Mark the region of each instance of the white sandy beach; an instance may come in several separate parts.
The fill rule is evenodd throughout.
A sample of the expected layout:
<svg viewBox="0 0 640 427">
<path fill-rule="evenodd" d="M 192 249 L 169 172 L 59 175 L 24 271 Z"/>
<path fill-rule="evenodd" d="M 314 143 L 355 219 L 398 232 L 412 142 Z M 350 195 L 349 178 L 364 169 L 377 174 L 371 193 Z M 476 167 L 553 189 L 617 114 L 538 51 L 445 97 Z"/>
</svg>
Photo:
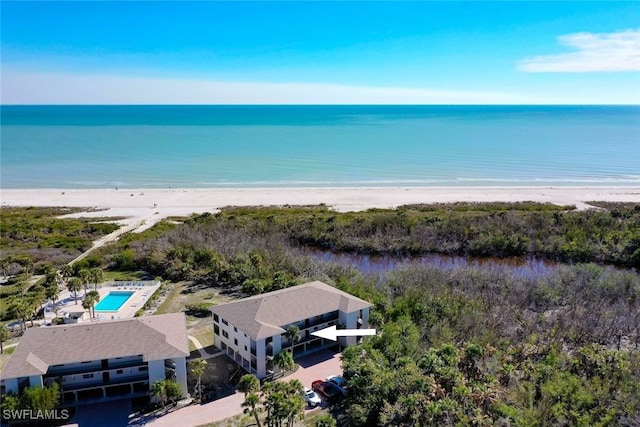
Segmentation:
<svg viewBox="0 0 640 427">
<path fill-rule="evenodd" d="M 128 217 L 122 223 L 141 230 L 149 227 L 161 219 L 171 216 L 187 216 L 193 213 L 214 212 L 224 206 L 254 206 L 315 205 L 323 203 L 337 211 L 358 211 L 373 208 L 392 208 L 407 204 L 463 202 L 512 202 L 523 201 L 546 202 L 567 205 L 575 205 L 580 209 L 590 208 L 585 202 L 594 201 L 640 202 L 640 187 L 622 186 L 618 187 L 403 187 L 321 188 L 213 188 L 165 189 L 2 189 L 2 206 L 45 206 L 84 207 L 101 210 L 79 213 L 73 216 L 97 217 L 114 216 Z"/>
</svg>

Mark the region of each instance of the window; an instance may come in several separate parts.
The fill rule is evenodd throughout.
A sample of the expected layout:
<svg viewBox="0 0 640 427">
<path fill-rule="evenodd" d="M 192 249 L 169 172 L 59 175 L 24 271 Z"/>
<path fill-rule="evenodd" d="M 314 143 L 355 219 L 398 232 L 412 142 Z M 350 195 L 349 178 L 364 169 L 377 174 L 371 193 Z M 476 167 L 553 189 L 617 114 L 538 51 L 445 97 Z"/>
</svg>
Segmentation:
<svg viewBox="0 0 640 427">
<path fill-rule="evenodd" d="M 223 319 L 222 318 L 222 323 L 227 326 L 229 325 L 227 321 Z"/>
<path fill-rule="evenodd" d="M 93 363 L 91 362 L 93 361 L 84 361 L 80 363 L 84 364 Z"/>
<path fill-rule="evenodd" d="M 237 346 L 238 344 L 238 340 L 234 338 L 234 345 Z"/>
<path fill-rule="evenodd" d="M 83 374 L 83 379 L 87 379 L 95 377 L 94 376 L 94 374 Z"/>
<path fill-rule="evenodd" d="M 236 327 L 234 327 L 234 332 L 237 333 L 238 331 Z"/>
<path fill-rule="evenodd" d="M 116 374 L 121 374 L 124 372 L 122 371 L 124 370 L 120 369 L 116 371 Z"/>
<path fill-rule="evenodd" d="M 220 330 L 218 325 L 216 323 L 214 326 L 214 334 L 216 335 L 220 335 Z"/>
<path fill-rule="evenodd" d="M 246 351 L 248 351 L 248 348 L 245 344 L 244 349 Z"/>
<path fill-rule="evenodd" d="M 219 321 L 219 316 L 216 314 L 213 315 L 214 322 L 218 323 Z"/>
<path fill-rule="evenodd" d="M 139 367 L 138 370 L 141 371 L 148 371 L 148 367 L 146 366 L 142 366 L 144 367 Z"/>
<path fill-rule="evenodd" d="M 227 332 L 223 330 L 222 333 L 223 337 L 228 338 L 228 334 Z"/>
</svg>

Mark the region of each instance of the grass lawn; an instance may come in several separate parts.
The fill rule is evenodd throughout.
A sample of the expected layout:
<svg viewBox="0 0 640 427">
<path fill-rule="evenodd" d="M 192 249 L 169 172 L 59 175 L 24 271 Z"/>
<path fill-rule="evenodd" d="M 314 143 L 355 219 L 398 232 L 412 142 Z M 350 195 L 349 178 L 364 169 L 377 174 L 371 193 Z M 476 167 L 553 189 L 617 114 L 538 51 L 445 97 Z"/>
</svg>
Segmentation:
<svg viewBox="0 0 640 427">
<path fill-rule="evenodd" d="M 189 335 L 193 336 L 195 338 L 201 343 L 204 348 L 206 348 L 213 345 L 213 337 L 212 324 L 210 319 L 204 319 L 204 322 L 200 321 L 203 320 L 198 318 L 199 322 L 189 326 L 187 330 Z M 194 344 L 189 340 L 190 352 L 196 349 Z"/>
<path fill-rule="evenodd" d="M 179 283 L 171 283 L 166 285 L 170 287 L 169 293 L 164 300 L 156 310 L 155 314 L 159 314 L 172 313 L 183 311 L 184 305 L 179 310 L 180 302 L 180 293 L 184 285 L 185 284 Z"/>
</svg>

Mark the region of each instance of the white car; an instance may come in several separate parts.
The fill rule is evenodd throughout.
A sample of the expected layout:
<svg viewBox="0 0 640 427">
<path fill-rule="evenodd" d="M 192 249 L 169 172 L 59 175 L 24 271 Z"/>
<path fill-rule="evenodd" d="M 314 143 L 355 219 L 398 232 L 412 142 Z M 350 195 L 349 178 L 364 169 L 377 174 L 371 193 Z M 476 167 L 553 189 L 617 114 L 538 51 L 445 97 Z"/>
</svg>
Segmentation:
<svg viewBox="0 0 640 427">
<path fill-rule="evenodd" d="M 309 406 L 314 407 L 318 406 L 321 404 L 321 400 L 319 396 L 312 390 L 306 387 L 304 387 L 304 389 L 303 393 L 305 401 L 307 402 Z"/>
</svg>

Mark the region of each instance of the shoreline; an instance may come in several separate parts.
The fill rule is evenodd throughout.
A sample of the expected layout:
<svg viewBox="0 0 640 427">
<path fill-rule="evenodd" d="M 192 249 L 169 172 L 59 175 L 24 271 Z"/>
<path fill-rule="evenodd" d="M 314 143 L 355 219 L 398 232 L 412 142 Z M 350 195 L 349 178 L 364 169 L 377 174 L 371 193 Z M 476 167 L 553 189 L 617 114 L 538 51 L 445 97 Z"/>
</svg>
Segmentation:
<svg viewBox="0 0 640 427">
<path fill-rule="evenodd" d="M 2 206 L 28 207 L 85 207 L 92 210 L 71 214 L 75 217 L 128 217 L 118 222 L 124 225 L 141 224 L 137 231 L 148 228 L 162 219 L 172 216 L 186 216 L 216 211 L 225 206 L 298 206 L 323 204 L 337 211 L 359 211 L 375 208 L 391 209 L 402 205 L 465 202 L 487 203 L 492 202 L 522 202 L 526 201 L 564 205 L 575 205 L 579 209 L 589 209 L 589 201 L 628 202 L 640 202 L 640 186 L 541 186 L 505 187 L 501 186 L 471 187 L 294 187 L 235 188 L 105 189 L 1 189 Z"/>
</svg>

